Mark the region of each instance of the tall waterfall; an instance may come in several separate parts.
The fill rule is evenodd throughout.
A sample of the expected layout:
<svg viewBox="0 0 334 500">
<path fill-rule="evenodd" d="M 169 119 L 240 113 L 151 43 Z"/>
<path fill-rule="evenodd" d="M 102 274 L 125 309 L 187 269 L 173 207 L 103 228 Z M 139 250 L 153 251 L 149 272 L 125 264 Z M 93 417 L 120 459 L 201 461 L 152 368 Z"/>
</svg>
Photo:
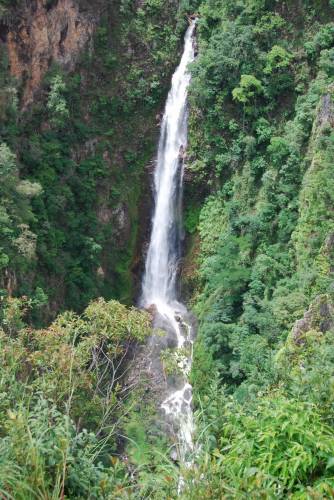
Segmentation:
<svg viewBox="0 0 334 500">
<path fill-rule="evenodd" d="M 178 440 L 177 447 L 180 461 L 186 462 L 186 456 L 192 449 L 192 430 L 193 426 L 191 404 L 192 394 L 191 387 L 187 380 L 192 358 L 192 328 L 188 322 L 188 313 L 184 305 L 178 301 L 177 284 L 178 266 L 181 255 L 182 213 L 183 156 L 187 143 L 187 95 L 190 77 L 187 67 L 194 58 L 193 34 L 195 27 L 195 21 L 189 27 L 185 35 L 184 50 L 180 63 L 173 76 L 171 88 L 167 99 L 161 128 L 154 182 L 155 207 L 152 222 L 152 231 L 147 256 L 142 292 L 142 306 L 147 307 L 154 306 L 156 313 L 161 316 L 175 336 L 176 354 L 182 375 L 178 385 L 170 388 L 169 395 L 161 406 L 168 419 L 172 421 Z"/>
</svg>

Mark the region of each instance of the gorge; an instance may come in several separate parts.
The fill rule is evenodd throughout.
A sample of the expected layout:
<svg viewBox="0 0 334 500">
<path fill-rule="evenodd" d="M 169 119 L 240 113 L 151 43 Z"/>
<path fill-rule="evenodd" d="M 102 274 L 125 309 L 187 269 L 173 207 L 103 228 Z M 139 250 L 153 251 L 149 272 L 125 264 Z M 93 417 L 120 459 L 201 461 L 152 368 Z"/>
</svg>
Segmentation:
<svg viewBox="0 0 334 500">
<path fill-rule="evenodd" d="M 0 0 L 0 499 L 13 500 L 123 500 L 272 499 L 310 500 L 334 497 L 334 215 L 334 0 Z"/>
</svg>

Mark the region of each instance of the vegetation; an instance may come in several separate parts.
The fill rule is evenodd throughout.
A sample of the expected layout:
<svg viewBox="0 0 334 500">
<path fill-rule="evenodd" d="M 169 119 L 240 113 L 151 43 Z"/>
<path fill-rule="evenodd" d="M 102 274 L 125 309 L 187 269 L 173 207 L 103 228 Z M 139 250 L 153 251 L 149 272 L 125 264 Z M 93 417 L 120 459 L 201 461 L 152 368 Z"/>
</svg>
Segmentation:
<svg viewBox="0 0 334 500">
<path fill-rule="evenodd" d="M 82 52 L 74 72 L 66 72 L 53 62 L 42 83 L 42 87 L 32 106 L 23 113 L 21 100 L 24 93 L 25 80 L 17 81 L 9 75 L 7 48 L 1 43 L 0 50 L 1 80 L 0 103 L 0 144 L 4 143 L 17 157 L 16 164 L 22 178 L 42 187 L 38 197 L 27 191 L 21 195 L 31 199 L 31 216 L 22 215 L 13 223 L 15 228 L 11 238 L 17 238 L 22 232 L 25 240 L 34 238 L 35 256 L 28 264 L 7 254 L 11 261 L 6 264 L 2 258 L 1 282 L 4 295 L 10 295 L 14 289 L 17 296 L 26 295 L 32 298 L 39 288 L 50 298 L 34 317 L 36 325 L 46 324 L 60 310 L 72 309 L 79 312 L 93 299 L 101 295 L 132 304 L 135 291 L 132 269 L 138 261 L 138 225 L 142 215 L 139 211 L 146 190 L 145 168 L 153 157 L 157 135 L 157 114 L 161 112 L 172 72 L 179 57 L 180 37 L 186 22 L 183 4 L 177 10 L 172 2 L 146 1 L 134 6 L 133 2 L 121 0 L 115 2 L 99 2 L 82 8 L 98 12 L 100 17 L 91 46 Z M 3 21 L 4 38 L 8 29 L 15 29 L 14 17 L 19 16 L 26 3 L 2 1 L 0 14 L 6 10 Z M 10 203 L 15 204 L 15 188 Z"/>
<path fill-rule="evenodd" d="M 1 458 L 0 491 L 3 498 L 27 499 L 48 498 L 108 498 L 123 484 L 128 473 L 118 458 L 113 456 L 119 441 L 121 429 L 132 410 L 133 402 L 128 402 L 128 396 L 120 382 L 125 375 L 124 362 L 132 344 L 144 341 L 150 330 L 150 320 L 146 313 L 127 308 L 116 301 L 106 302 L 102 299 L 90 304 L 81 316 L 68 312 L 59 316 L 49 328 L 42 330 L 33 330 L 25 325 L 24 320 L 30 304 L 18 299 L 8 299 L 3 308 L 0 336 L 1 375 L 0 382 L 0 440 Z"/>
<path fill-rule="evenodd" d="M 334 11 L 329 3 L 301 2 L 219 2 L 209 0 L 201 3 L 198 25 L 199 56 L 194 64 L 191 97 L 189 175 L 193 172 L 193 184 L 187 186 L 187 198 L 195 205 L 204 194 L 206 200 L 200 212 L 198 224 L 199 239 L 193 249 L 198 269 L 192 303 L 200 321 L 192 376 L 199 420 L 198 433 L 207 446 L 198 459 L 199 469 L 189 474 L 189 489 L 185 497 L 236 498 L 328 498 L 333 496 L 332 450 L 334 434 L 332 430 L 333 415 L 331 382 L 333 321 L 333 220 L 331 207 L 334 182 L 328 165 L 333 164 L 333 97 L 332 92 L 333 60 L 329 63 L 333 43 L 332 30 Z"/>
<path fill-rule="evenodd" d="M 334 496 L 334 384 L 334 305 L 333 284 L 334 232 L 333 212 L 334 110 L 334 5 L 333 1 L 210 0 L 177 2 L 120 0 L 104 6 L 91 50 L 83 52 L 74 73 L 52 65 L 30 110 L 21 111 L 23 85 L 9 76 L 6 49 L 0 45 L 0 233 L 0 321 L 0 497 L 20 499 L 94 498 L 155 499 L 242 498 L 322 499 Z M 153 157 L 160 113 L 178 54 L 187 14 L 198 13 L 197 30 L 198 55 L 192 66 L 184 216 L 188 247 L 183 283 L 199 321 L 192 373 L 197 447 L 192 468 L 173 462 L 165 430 L 160 428 L 145 379 L 139 378 L 133 386 L 126 385 L 132 352 L 150 335 L 149 315 L 124 305 L 134 297 L 132 269 L 136 259 L 139 223 L 145 218 L 145 167 Z M 185 357 L 168 348 L 160 355 L 165 377 L 177 377 Z M 12 14 L 24 4 L 1 0 L 0 27 L 11 25 Z"/>
</svg>

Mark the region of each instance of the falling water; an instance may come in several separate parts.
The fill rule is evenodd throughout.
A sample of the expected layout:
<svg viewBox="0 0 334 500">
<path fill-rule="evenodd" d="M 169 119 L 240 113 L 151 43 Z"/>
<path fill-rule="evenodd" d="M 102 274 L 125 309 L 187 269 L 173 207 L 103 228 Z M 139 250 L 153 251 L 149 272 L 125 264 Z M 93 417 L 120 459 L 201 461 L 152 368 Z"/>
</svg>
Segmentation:
<svg viewBox="0 0 334 500">
<path fill-rule="evenodd" d="M 182 221 L 182 205 L 183 159 L 187 141 L 187 93 L 190 80 L 188 65 L 194 58 L 193 34 L 195 27 L 195 21 L 189 27 L 185 36 L 184 51 L 180 63 L 173 76 L 171 88 L 167 100 L 162 122 L 154 180 L 155 208 L 152 221 L 152 232 L 147 255 L 142 294 L 142 306 L 147 307 L 154 306 L 156 313 L 162 318 L 174 335 L 178 353 L 179 366 L 182 372 L 181 382 L 175 387 L 170 388 L 168 397 L 161 405 L 167 418 L 172 421 L 178 440 L 179 460 L 187 464 L 187 457 L 192 450 L 193 417 L 191 407 L 192 389 L 187 380 L 191 364 L 192 354 L 192 328 L 188 319 L 189 315 L 185 306 L 178 301 L 177 284 L 179 262 L 181 255 Z"/>
</svg>

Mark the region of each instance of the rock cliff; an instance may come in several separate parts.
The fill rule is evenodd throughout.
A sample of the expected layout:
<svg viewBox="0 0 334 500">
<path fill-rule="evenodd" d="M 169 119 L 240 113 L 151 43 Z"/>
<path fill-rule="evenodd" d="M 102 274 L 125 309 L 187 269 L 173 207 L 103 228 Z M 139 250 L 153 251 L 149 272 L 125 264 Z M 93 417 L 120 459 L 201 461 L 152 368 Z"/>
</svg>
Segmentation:
<svg viewBox="0 0 334 500">
<path fill-rule="evenodd" d="M 26 3 L 25 7 L 10 26 L 7 35 L 8 52 L 11 75 L 23 83 L 24 89 L 22 103 L 24 107 L 32 103 L 35 94 L 39 89 L 42 79 L 52 63 L 56 63 L 67 70 L 73 70 L 78 57 L 83 48 L 91 41 L 94 28 L 98 20 L 98 12 L 93 13 L 92 9 L 80 10 L 79 4 L 74 0 L 57 0 L 52 2 L 45 0 L 35 0 Z"/>
</svg>

